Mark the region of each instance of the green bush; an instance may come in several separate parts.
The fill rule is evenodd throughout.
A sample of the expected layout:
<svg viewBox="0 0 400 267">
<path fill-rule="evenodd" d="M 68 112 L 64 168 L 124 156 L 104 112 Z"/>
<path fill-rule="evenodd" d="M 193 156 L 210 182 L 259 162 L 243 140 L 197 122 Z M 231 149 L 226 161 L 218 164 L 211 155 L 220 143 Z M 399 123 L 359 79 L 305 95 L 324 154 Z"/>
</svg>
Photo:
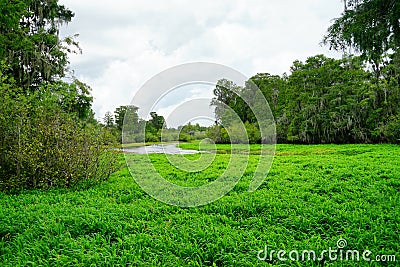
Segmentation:
<svg viewBox="0 0 400 267">
<path fill-rule="evenodd" d="M 108 179 L 109 175 L 115 170 L 116 153 L 108 147 L 113 141 L 109 139 L 109 134 L 102 128 L 97 125 L 80 120 L 75 114 L 64 111 L 59 104 L 59 98 L 48 89 L 44 89 L 33 93 L 22 92 L 12 86 L 12 82 L 3 79 L 1 84 L 0 99 L 0 190 L 12 190 L 36 188 L 70 187 L 82 182 L 96 182 Z"/>
<path fill-rule="evenodd" d="M 160 140 L 159 136 L 155 134 L 154 134 L 151 132 L 146 132 L 145 135 L 145 141 L 148 142 L 159 142 Z"/>
<path fill-rule="evenodd" d="M 184 142 L 191 142 L 189 141 L 193 140 L 192 136 L 186 133 L 180 132 L 179 135 L 179 141 Z"/>
</svg>

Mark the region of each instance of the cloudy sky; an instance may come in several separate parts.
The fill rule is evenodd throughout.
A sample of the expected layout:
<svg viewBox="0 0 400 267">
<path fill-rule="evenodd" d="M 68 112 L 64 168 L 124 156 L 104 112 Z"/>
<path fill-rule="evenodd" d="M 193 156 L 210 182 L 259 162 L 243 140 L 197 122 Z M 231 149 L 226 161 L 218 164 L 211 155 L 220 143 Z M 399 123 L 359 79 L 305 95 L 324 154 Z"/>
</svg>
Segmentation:
<svg viewBox="0 0 400 267">
<path fill-rule="evenodd" d="M 280 75 L 287 72 L 295 59 L 304 60 L 309 56 L 322 53 L 330 56 L 339 57 L 326 47 L 319 45 L 332 19 L 339 16 L 343 9 L 342 0 L 253 0 L 249 1 L 227 0 L 154 0 L 150 1 L 140 0 L 59 0 L 76 14 L 72 22 L 63 28 L 61 35 L 79 34 L 78 40 L 84 54 L 70 56 L 71 67 L 75 72 L 75 76 L 91 86 L 94 99 L 93 107 L 98 118 L 102 118 L 106 111 L 114 111 L 116 107 L 130 103 L 136 92 L 147 80 L 165 69 L 184 63 L 202 61 L 218 63 L 234 68 L 249 77 L 257 73 L 266 72 Z M 190 98 L 192 92 L 194 97 L 210 97 L 210 89 L 189 88 L 183 100 Z M 158 105 L 157 109 L 161 114 L 171 112 L 178 102 L 160 101 L 165 105 Z"/>
</svg>

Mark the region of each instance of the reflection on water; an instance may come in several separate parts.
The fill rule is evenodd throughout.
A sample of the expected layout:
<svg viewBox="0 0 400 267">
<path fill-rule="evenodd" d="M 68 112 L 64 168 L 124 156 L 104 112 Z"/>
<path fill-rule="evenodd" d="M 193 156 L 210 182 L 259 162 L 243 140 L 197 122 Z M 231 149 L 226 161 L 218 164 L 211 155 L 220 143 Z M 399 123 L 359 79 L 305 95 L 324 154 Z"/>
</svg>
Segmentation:
<svg viewBox="0 0 400 267">
<path fill-rule="evenodd" d="M 177 148 L 177 144 L 155 144 L 153 145 L 145 146 L 129 148 L 124 148 L 123 151 L 126 152 L 140 154 L 148 154 L 152 153 L 163 154 L 195 154 L 200 152 L 196 150 L 185 150 L 178 147 Z"/>
</svg>

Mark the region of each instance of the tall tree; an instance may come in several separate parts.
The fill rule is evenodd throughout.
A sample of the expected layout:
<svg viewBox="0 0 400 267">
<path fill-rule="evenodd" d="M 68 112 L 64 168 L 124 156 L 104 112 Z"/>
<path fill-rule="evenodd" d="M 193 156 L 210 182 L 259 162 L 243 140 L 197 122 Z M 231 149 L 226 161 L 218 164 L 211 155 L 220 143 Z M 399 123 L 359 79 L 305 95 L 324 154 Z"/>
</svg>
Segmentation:
<svg viewBox="0 0 400 267">
<path fill-rule="evenodd" d="M 229 117 L 230 113 L 226 108 L 227 106 L 231 108 L 244 120 L 247 115 L 250 115 L 247 107 L 244 102 L 239 96 L 243 89 L 242 87 L 237 85 L 233 82 L 229 80 L 225 79 L 218 80 L 215 88 L 213 92 L 215 96 L 211 101 L 211 105 L 215 107 L 215 115 L 218 123 L 227 126 L 233 119 Z"/>
<path fill-rule="evenodd" d="M 396 0 L 348 0 L 345 4 L 345 10 L 340 17 L 335 19 L 333 23 L 329 28 L 327 33 L 322 42 L 328 45 L 333 49 L 338 50 L 345 50 L 349 48 L 353 49 L 361 54 L 363 58 L 371 63 L 375 74 L 376 79 L 380 77 L 383 63 L 383 59 L 387 53 L 397 52 L 400 48 L 400 1 Z"/>
<path fill-rule="evenodd" d="M 78 119 L 84 120 L 93 122 L 94 116 L 91 106 L 93 99 L 90 93 L 91 89 L 88 85 L 76 79 L 71 83 L 67 83 L 60 80 L 48 84 L 44 84 L 37 90 L 42 96 L 40 97 L 45 98 L 44 94 L 50 94 L 59 99 L 59 105 L 65 112 L 75 114 Z"/>
<path fill-rule="evenodd" d="M 37 89 L 41 83 L 52 81 L 64 76 L 68 62 L 66 53 L 75 51 L 73 47 L 78 47 L 72 37 L 61 39 L 59 35 L 59 30 L 60 26 L 69 22 L 73 19 L 74 14 L 63 5 L 58 4 L 58 0 L 2 0 L 0 3 L 0 59 L 10 66 L 9 73 L 16 81 L 17 85 L 23 88 Z"/>
<path fill-rule="evenodd" d="M 137 129 L 138 125 L 139 117 L 137 112 L 139 108 L 133 105 L 126 105 L 128 106 L 123 106 L 117 107 L 115 111 L 114 112 L 115 119 L 115 123 L 120 130 L 122 130 L 122 129 L 125 124 L 125 131 L 136 132 L 138 132 L 134 130 Z"/>
<path fill-rule="evenodd" d="M 362 61 L 357 57 L 350 57 L 339 60 L 328 58 L 322 55 L 307 58 L 306 62 L 295 61 L 292 67 L 292 73 L 289 77 L 287 91 L 285 96 L 286 100 L 285 108 L 289 124 L 287 131 L 287 141 L 306 143 L 337 143 L 364 142 L 368 141 L 368 131 L 365 124 L 368 114 L 363 111 L 370 110 L 370 97 L 374 93 L 369 81 L 371 74 L 363 70 Z M 365 101 L 368 107 L 362 108 L 359 102 Z"/>
<path fill-rule="evenodd" d="M 109 111 L 107 111 L 104 116 L 103 120 L 105 127 L 110 128 L 112 128 L 114 125 L 114 119 L 111 112 Z"/>
<path fill-rule="evenodd" d="M 155 112 L 150 112 L 151 119 L 149 120 L 147 124 L 148 124 L 152 127 L 157 131 L 167 127 L 164 117 L 159 115 Z"/>
</svg>

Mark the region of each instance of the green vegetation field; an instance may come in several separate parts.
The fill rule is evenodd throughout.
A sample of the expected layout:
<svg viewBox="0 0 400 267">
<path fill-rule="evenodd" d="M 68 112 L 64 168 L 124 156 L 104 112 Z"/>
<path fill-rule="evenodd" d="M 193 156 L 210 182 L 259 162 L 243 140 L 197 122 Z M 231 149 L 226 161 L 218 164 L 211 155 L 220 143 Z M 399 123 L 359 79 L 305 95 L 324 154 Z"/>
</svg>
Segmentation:
<svg viewBox="0 0 400 267">
<path fill-rule="evenodd" d="M 275 255 L 273 261 L 261 261 L 256 256 L 267 245 L 270 250 L 314 250 L 318 253 L 331 247 L 337 248 L 336 243 L 341 237 L 347 240 L 347 249 L 363 251 L 367 249 L 373 252 L 369 258 L 374 259 L 376 255 L 395 255 L 400 262 L 400 145 L 278 145 L 276 155 L 270 172 L 262 186 L 253 193 L 246 192 L 257 160 L 258 145 L 253 145 L 250 162 L 243 178 L 228 195 L 211 204 L 196 208 L 181 208 L 167 205 L 153 199 L 139 188 L 126 167 L 115 173 L 110 180 L 89 189 L 38 191 L 26 191 L 16 195 L 0 194 L 0 266 L 215 266 L 288 266 L 396 266 L 395 262 L 389 263 L 342 261 L 307 261 L 303 262 L 279 261 Z M 215 161 L 208 170 L 189 174 L 175 169 L 168 163 L 163 155 L 151 155 L 154 164 L 162 174 L 175 183 L 190 185 L 206 183 L 216 178 L 227 164 L 229 155 L 227 146 L 221 145 Z M 146 155 L 129 154 L 130 158 L 138 161 L 135 176 L 148 171 L 141 168 L 140 162 Z M 197 144 L 187 144 L 187 148 L 197 148 Z M 184 157 L 196 159 L 199 155 L 189 155 Z"/>
</svg>

